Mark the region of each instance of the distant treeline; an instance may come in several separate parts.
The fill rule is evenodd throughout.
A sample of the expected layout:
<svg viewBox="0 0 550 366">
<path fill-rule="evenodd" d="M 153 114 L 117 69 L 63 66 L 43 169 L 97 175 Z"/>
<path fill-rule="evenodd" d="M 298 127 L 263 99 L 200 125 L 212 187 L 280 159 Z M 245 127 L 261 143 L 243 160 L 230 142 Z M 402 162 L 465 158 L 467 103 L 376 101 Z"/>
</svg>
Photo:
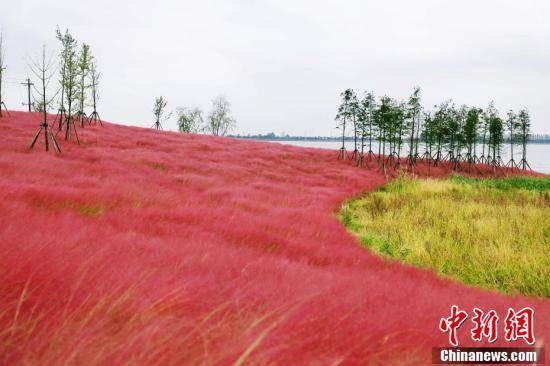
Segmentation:
<svg viewBox="0 0 550 366">
<path fill-rule="evenodd" d="M 229 135 L 229 137 L 245 139 L 265 140 L 284 141 L 341 141 L 341 138 L 334 137 L 320 136 L 296 136 L 285 134 L 287 135 L 277 135 L 272 132 L 265 134 L 249 134 L 243 135 L 239 134 L 233 135 Z"/>
<path fill-rule="evenodd" d="M 550 143 L 550 134 L 530 134 L 528 138 L 528 142 L 533 143 Z M 509 136 L 507 136 L 506 138 L 508 142 L 509 140 Z"/>
<path fill-rule="evenodd" d="M 283 135 L 278 135 L 273 132 L 265 134 L 249 134 L 243 135 L 239 134 L 233 135 L 229 135 L 229 137 L 245 139 L 263 140 L 280 141 L 329 141 L 342 142 L 342 137 L 318 136 L 297 136 L 285 134 Z M 550 134 L 530 134 L 528 137 L 528 142 L 533 143 L 550 144 Z M 345 141 L 354 141 L 354 137 L 349 136 L 345 137 Z M 504 141 L 509 142 L 511 138 L 508 136 L 504 136 Z M 483 143 L 482 138 L 478 138 L 478 143 Z"/>
</svg>

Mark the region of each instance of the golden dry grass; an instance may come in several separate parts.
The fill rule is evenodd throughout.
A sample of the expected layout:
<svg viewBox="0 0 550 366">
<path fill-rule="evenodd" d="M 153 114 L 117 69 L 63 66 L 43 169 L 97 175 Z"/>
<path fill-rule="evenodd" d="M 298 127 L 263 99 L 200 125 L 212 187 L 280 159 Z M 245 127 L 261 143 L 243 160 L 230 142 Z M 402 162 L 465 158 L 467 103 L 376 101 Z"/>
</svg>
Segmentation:
<svg viewBox="0 0 550 366">
<path fill-rule="evenodd" d="M 368 193 L 363 198 L 348 202 L 343 207 L 339 218 L 359 237 L 363 245 L 378 253 L 416 266 L 435 269 L 439 274 L 452 277 L 465 283 L 510 293 L 519 293 L 541 297 L 550 297 L 550 178 L 517 178 L 501 180 L 480 180 L 455 177 L 445 180 L 411 180 L 403 178 L 389 184 L 379 191 Z"/>
</svg>

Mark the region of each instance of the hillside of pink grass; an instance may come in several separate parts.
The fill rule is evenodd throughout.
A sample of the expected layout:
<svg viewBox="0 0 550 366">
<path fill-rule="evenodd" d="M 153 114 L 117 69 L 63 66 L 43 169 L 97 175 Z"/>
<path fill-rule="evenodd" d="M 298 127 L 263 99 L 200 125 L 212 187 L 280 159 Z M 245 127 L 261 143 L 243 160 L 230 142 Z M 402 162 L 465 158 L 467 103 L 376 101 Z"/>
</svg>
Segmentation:
<svg viewBox="0 0 550 366">
<path fill-rule="evenodd" d="M 453 303 L 470 312 L 473 307 L 497 310 L 503 317 L 509 307 L 532 306 L 536 312 L 535 332 L 539 346 L 550 339 L 550 301 L 513 297 L 471 288 L 437 277 L 434 273 L 383 260 L 361 247 L 339 222 L 335 214 L 344 200 L 380 186 L 386 181 L 377 170 L 357 169 L 348 162 L 337 161 L 335 151 L 300 148 L 268 143 L 161 132 L 112 124 L 78 130 L 82 143 L 61 141 L 62 154 L 44 152 L 42 142 L 31 152 L 27 148 L 39 124 L 39 115 L 14 112 L 12 117 L 0 120 L 0 364 L 72 365 L 173 364 L 212 365 L 222 364 L 343 365 L 414 365 L 431 363 L 431 347 L 448 345 L 447 336 L 437 330 L 440 317 L 447 316 Z M 459 341 L 469 346 L 469 323 L 459 330 Z"/>
</svg>

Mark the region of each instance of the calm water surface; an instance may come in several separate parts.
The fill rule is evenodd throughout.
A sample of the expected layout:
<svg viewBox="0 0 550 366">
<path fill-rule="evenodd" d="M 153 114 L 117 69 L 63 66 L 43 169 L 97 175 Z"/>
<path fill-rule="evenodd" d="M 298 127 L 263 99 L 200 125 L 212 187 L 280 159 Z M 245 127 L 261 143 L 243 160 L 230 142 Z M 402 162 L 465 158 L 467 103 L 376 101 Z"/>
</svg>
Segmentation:
<svg viewBox="0 0 550 366">
<path fill-rule="evenodd" d="M 529 144 L 527 152 L 527 160 L 532 169 L 539 172 L 550 174 L 550 144 Z M 304 147 L 308 147 L 330 149 L 338 150 L 341 146 L 341 142 L 333 141 L 270 141 L 272 142 Z M 506 143 L 501 154 L 502 158 L 507 163 L 511 155 L 509 154 L 510 146 Z M 516 145 L 514 148 L 514 157 L 518 162 L 521 158 L 521 147 Z M 346 141 L 346 149 L 349 151 L 353 151 L 353 141 Z M 404 153 L 406 157 L 408 150 L 408 146 L 405 144 Z M 478 154 L 482 150 L 480 146 L 477 148 Z M 418 151 L 423 152 L 423 146 L 421 146 Z"/>
</svg>

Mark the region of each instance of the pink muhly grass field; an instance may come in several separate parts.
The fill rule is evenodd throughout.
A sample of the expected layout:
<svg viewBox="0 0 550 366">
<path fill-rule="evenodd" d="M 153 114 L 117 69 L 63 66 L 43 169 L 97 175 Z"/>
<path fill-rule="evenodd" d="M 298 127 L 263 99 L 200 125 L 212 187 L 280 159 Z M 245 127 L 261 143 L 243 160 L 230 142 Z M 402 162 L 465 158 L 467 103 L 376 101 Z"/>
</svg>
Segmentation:
<svg viewBox="0 0 550 366">
<path fill-rule="evenodd" d="M 503 317 L 509 307 L 532 306 L 535 310 L 535 332 L 539 346 L 550 338 L 550 301 L 520 297 L 512 297 L 468 287 L 438 278 L 434 273 L 378 258 L 360 246 L 339 222 L 335 214 L 344 200 L 385 183 L 381 172 L 353 167 L 349 162 L 337 161 L 335 151 L 291 147 L 277 144 L 165 132 L 108 124 L 78 130 L 82 145 L 61 140 L 62 154 L 44 151 L 41 140 L 32 152 L 27 149 L 41 118 L 36 114 L 14 112 L 12 118 L 0 119 L 0 275 L 0 364 L 80 365 L 127 364 L 334 364 L 413 365 L 431 363 L 431 347 L 448 346 L 447 336 L 438 330 L 439 318 L 448 316 L 453 303 L 470 313 L 474 307 L 494 309 Z M 471 345 L 468 324 L 459 330 L 460 345 Z M 433 175 L 447 174 L 443 168 L 431 169 Z M 496 346 L 509 345 L 501 337 Z"/>
</svg>

